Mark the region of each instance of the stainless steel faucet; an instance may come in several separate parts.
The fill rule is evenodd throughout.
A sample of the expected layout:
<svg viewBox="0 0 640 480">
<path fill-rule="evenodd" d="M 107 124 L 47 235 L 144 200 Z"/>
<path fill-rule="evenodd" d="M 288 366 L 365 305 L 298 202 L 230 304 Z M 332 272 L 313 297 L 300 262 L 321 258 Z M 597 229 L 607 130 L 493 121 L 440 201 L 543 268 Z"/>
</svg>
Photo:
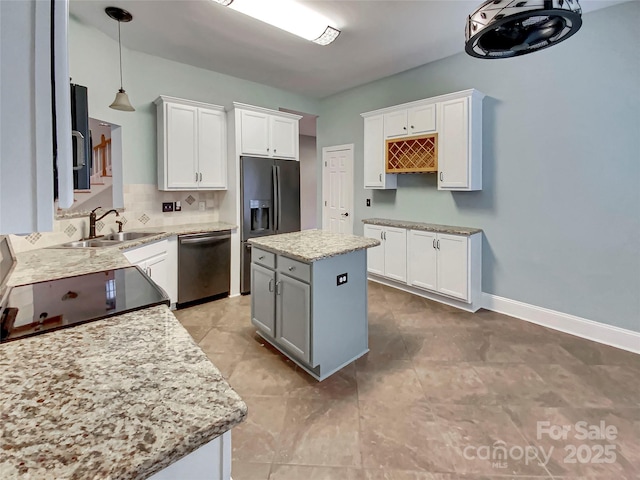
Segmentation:
<svg viewBox="0 0 640 480">
<path fill-rule="evenodd" d="M 97 207 L 92 210 L 89 216 L 89 235 L 86 239 L 92 239 L 97 238 L 96 231 L 96 222 L 100 220 L 109 214 L 113 212 L 116 216 L 120 216 L 119 215 L 118 211 L 114 209 L 109 210 L 99 217 L 97 217 L 95 212 L 102 207 Z"/>
</svg>

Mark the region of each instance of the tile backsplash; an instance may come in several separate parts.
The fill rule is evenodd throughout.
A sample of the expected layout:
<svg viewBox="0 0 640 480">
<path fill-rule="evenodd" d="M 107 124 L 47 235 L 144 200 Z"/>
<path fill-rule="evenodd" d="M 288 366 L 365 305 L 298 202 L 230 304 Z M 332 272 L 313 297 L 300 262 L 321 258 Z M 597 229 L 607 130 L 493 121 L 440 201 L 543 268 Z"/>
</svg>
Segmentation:
<svg viewBox="0 0 640 480">
<path fill-rule="evenodd" d="M 123 186 L 125 210 L 117 218 L 113 215 L 108 216 L 96 223 L 96 232 L 102 235 L 117 231 L 116 219 L 123 222 L 124 230 L 140 230 L 146 227 L 155 227 L 204 222 L 214 222 L 219 220 L 219 208 L 220 198 L 225 192 L 209 191 L 187 191 L 173 192 L 159 191 L 156 185 L 140 184 L 131 184 Z M 15 252 L 20 252 L 59 244 L 83 238 L 88 234 L 89 224 L 88 217 L 54 220 L 54 232 L 36 232 L 26 235 L 10 235 L 11 244 Z M 181 212 L 162 212 L 162 202 L 181 202 Z M 199 210 L 200 202 L 205 202 L 206 207 L 204 211 Z"/>
</svg>

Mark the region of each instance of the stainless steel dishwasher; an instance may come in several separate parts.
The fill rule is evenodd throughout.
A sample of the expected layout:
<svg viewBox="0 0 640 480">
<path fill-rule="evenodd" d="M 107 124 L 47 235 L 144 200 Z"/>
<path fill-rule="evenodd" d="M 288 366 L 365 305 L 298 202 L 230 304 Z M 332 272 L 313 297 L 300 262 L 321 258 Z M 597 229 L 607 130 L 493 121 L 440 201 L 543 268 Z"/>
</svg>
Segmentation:
<svg viewBox="0 0 640 480">
<path fill-rule="evenodd" d="M 228 295 L 230 290 L 230 230 L 211 232 L 178 236 L 179 247 L 178 252 L 178 306 L 210 297 Z"/>
</svg>

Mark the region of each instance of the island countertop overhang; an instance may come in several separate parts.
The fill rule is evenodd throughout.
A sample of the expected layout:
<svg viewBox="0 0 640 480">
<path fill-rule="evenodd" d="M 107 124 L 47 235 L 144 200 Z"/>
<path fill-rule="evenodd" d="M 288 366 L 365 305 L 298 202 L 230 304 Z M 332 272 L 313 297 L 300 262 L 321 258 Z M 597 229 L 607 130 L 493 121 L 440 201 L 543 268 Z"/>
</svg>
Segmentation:
<svg viewBox="0 0 640 480">
<path fill-rule="evenodd" d="M 306 263 L 310 263 L 327 258 L 377 246 L 381 242 L 375 239 L 352 235 L 335 233 L 319 230 L 302 230 L 304 231 L 266 236 L 247 240 L 253 246 L 277 254 L 283 255 Z"/>
</svg>

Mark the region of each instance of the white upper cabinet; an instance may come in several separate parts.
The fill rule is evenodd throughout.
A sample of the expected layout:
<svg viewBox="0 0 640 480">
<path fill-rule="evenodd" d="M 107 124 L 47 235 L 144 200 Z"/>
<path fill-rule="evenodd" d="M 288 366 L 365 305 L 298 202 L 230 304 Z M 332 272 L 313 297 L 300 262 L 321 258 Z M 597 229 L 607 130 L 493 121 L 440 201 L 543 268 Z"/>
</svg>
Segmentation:
<svg viewBox="0 0 640 480">
<path fill-rule="evenodd" d="M 387 143 L 394 144 L 403 143 L 401 139 L 437 134 L 438 190 L 463 191 L 482 190 L 482 103 L 484 95 L 475 89 L 468 90 L 420 100 L 361 114 L 364 119 L 364 188 L 381 189 L 397 188 L 396 174 L 386 174 L 386 155 Z"/>
<path fill-rule="evenodd" d="M 438 172 L 438 190 L 469 191 L 482 189 L 482 104 L 483 94 L 474 90 L 464 96 L 441 102 L 439 106 Z"/>
<path fill-rule="evenodd" d="M 384 135 L 385 139 L 390 138 L 405 136 L 407 135 L 407 110 L 400 110 L 400 111 L 388 113 L 384 115 Z"/>
<path fill-rule="evenodd" d="M 197 144 L 197 108 L 179 104 L 166 104 L 166 127 L 165 134 L 166 148 L 166 185 L 159 185 L 168 189 L 196 189 L 198 181 L 197 174 L 198 169 Z"/>
<path fill-rule="evenodd" d="M 240 115 L 241 121 L 241 153 L 247 155 L 253 155 L 268 156 L 270 148 L 269 126 L 270 115 L 261 112 L 245 111 L 241 111 Z"/>
<path fill-rule="evenodd" d="M 436 104 L 430 103 L 424 105 L 420 105 L 409 108 L 391 112 L 384 115 L 384 129 L 385 139 L 396 138 L 418 135 L 426 133 L 431 133 L 436 131 Z"/>
<path fill-rule="evenodd" d="M 289 118 L 277 117 L 272 116 L 270 119 L 270 144 L 272 151 L 272 156 L 280 158 L 287 158 L 296 159 L 298 156 L 298 149 L 299 137 L 298 133 L 299 125 L 298 120 Z"/>
<path fill-rule="evenodd" d="M 395 189 L 397 185 L 396 175 L 392 174 L 386 174 L 385 163 L 384 140 L 384 115 L 378 115 L 364 118 L 364 188 L 375 189 Z"/>
<path fill-rule="evenodd" d="M 258 156 L 299 160 L 299 122 L 300 116 L 247 105 L 234 103 L 238 111 L 239 117 L 239 147 L 240 155 Z"/>
<path fill-rule="evenodd" d="M 407 116 L 407 122 L 408 134 L 412 136 L 436 131 L 436 104 L 429 104 L 418 106 L 408 109 Z"/>
<path fill-rule="evenodd" d="M 157 108 L 158 168 L 158 189 L 163 190 L 223 190 L 227 188 L 226 114 L 223 107 L 170 97 L 162 96 L 155 101 Z"/>
<path fill-rule="evenodd" d="M 210 110 L 202 108 L 198 110 L 199 141 L 198 142 L 198 169 L 201 176 L 199 176 L 199 189 L 227 189 L 227 164 L 226 133 L 226 116 L 225 112 L 217 110 Z"/>
</svg>

